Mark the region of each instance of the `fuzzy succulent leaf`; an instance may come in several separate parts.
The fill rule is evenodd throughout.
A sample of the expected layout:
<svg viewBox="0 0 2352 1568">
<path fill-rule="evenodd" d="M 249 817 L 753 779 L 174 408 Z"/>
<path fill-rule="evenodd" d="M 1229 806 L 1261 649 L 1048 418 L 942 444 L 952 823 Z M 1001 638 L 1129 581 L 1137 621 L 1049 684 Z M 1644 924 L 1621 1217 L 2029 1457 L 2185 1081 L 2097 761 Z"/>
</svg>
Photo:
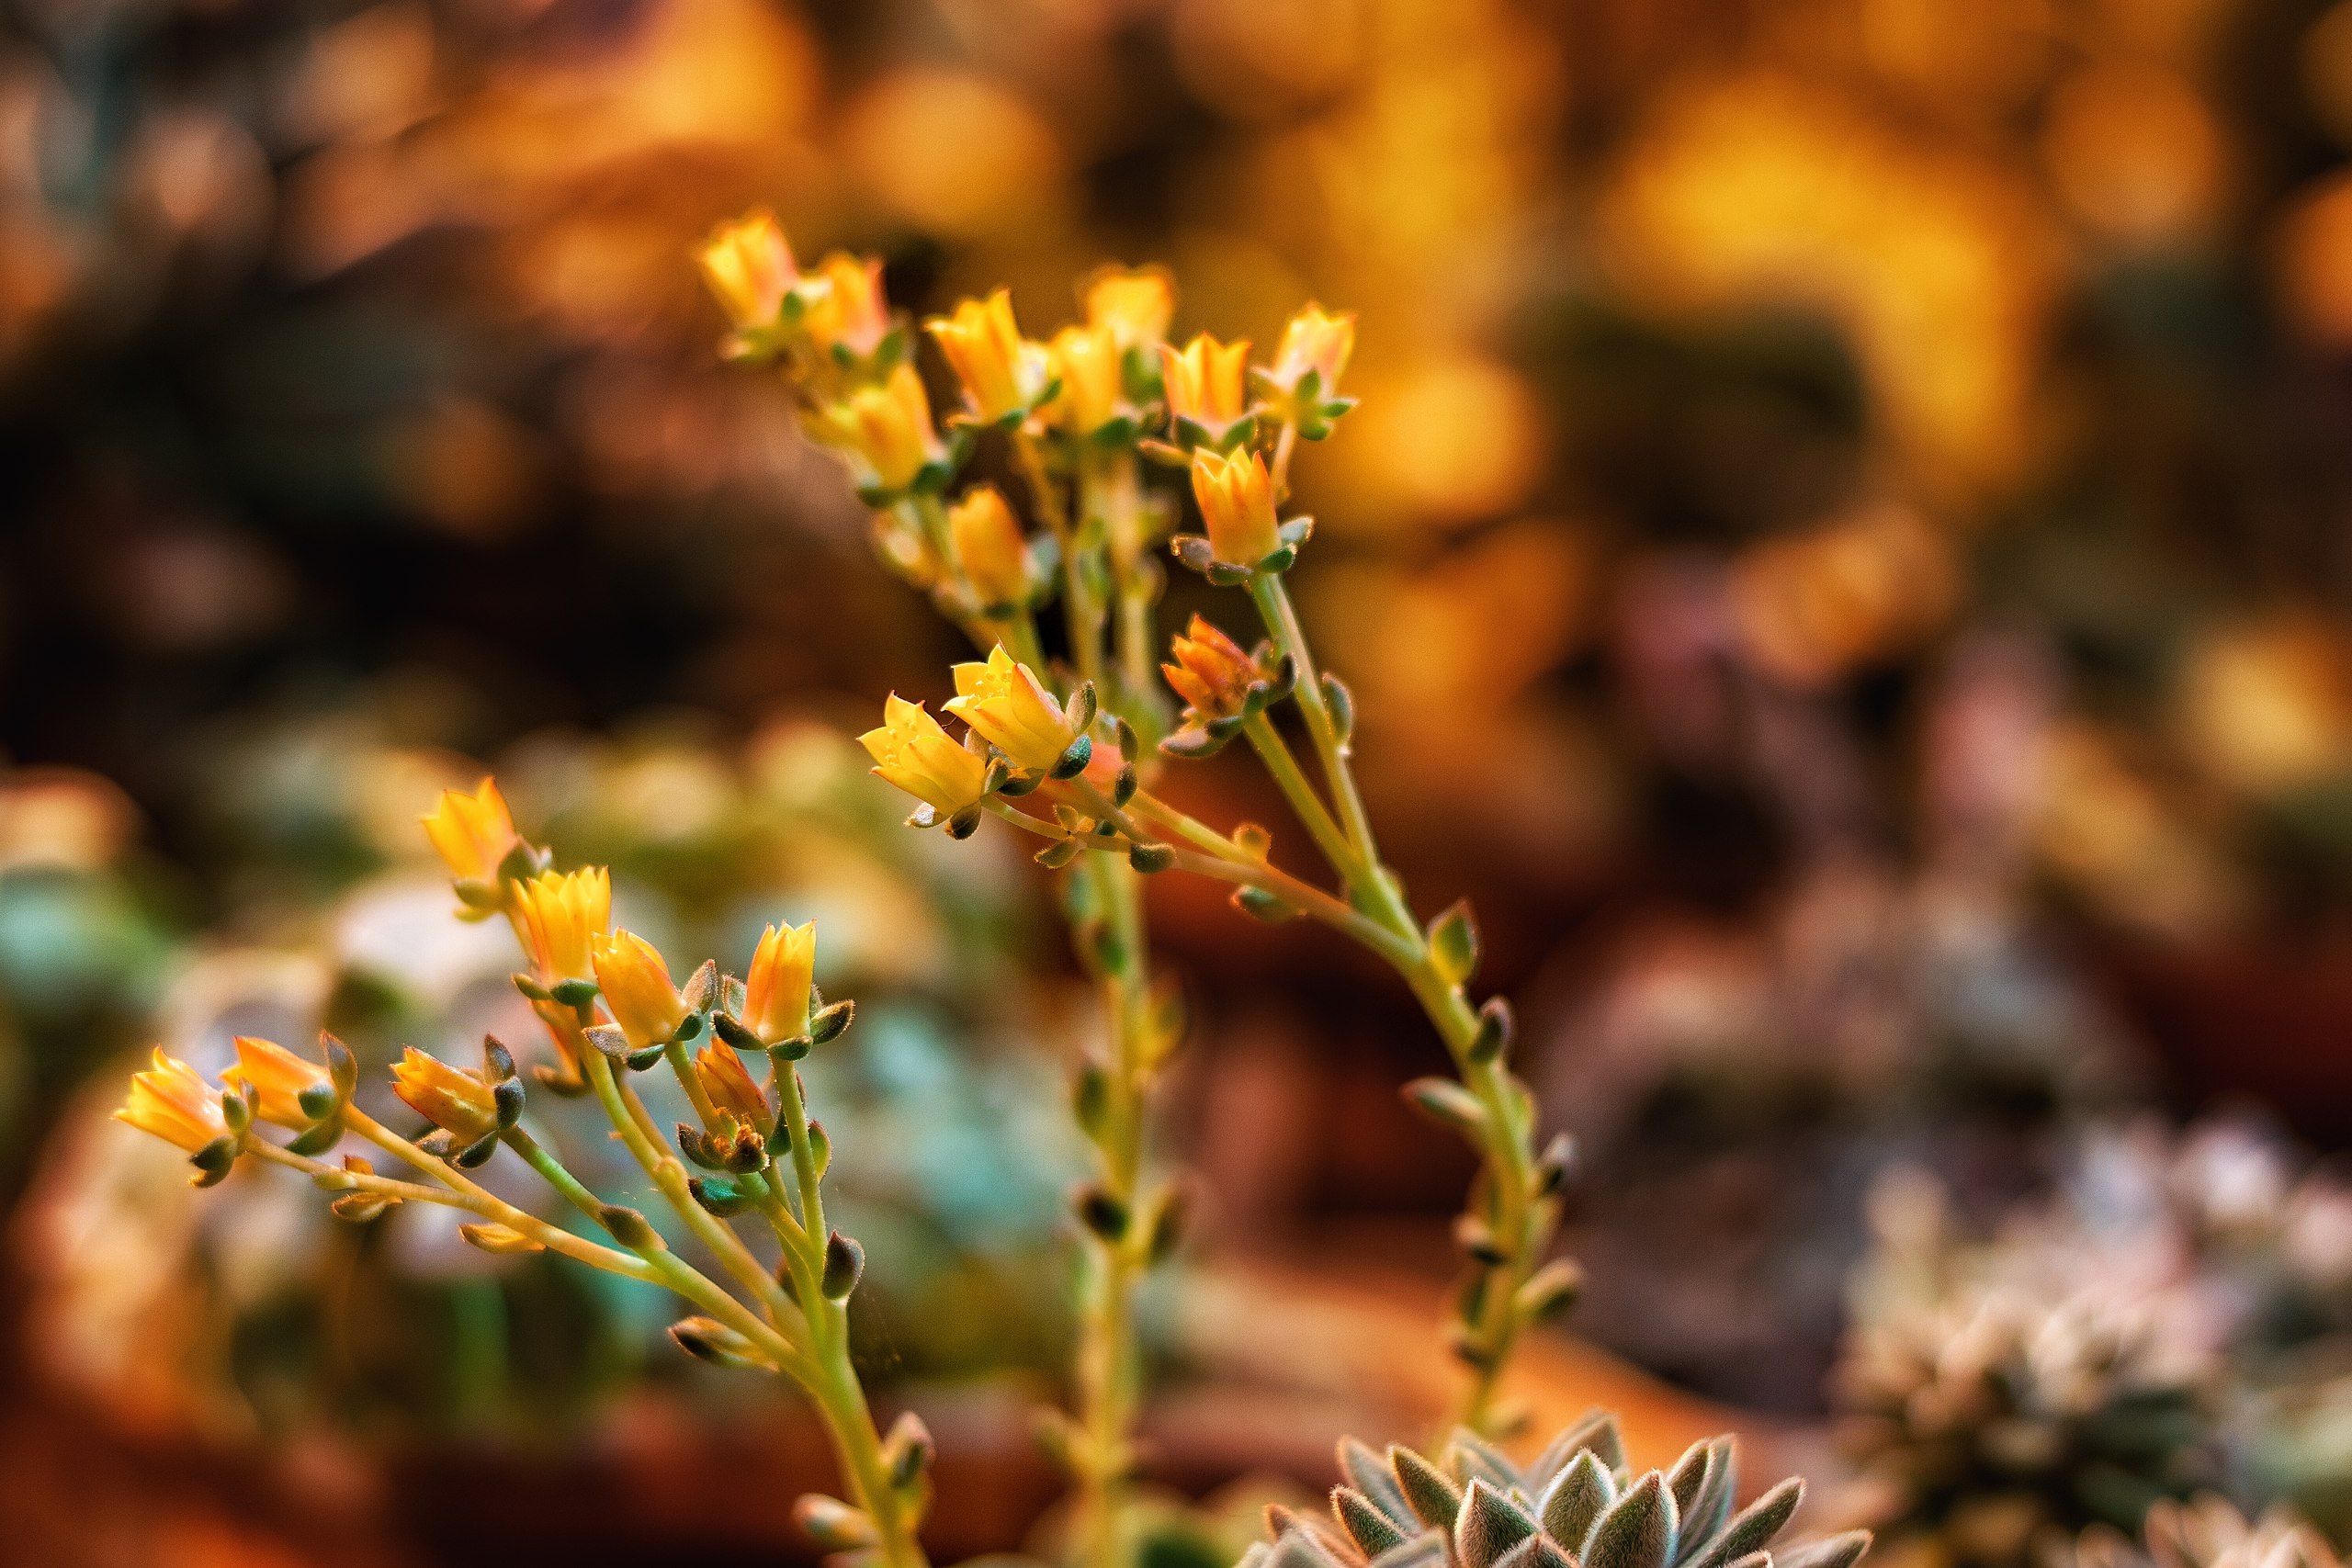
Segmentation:
<svg viewBox="0 0 2352 1568">
<path fill-rule="evenodd" d="M 1458 1568 L 1491 1568 L 1506 1552 L 1539 1533 L 1534 1517 L 1507 1495 L 1480 1477 L 1471 1480 L 1455 1522 L 1453 1542 Z"/>
<path fill-rule="evenodd" d="M 1575 1559 L 1545 1535 L 1537 1534 L 1514 1548 L 1497 1562 L 1494 1568 L 1578 1568 Z"/>
<path fill-rule="evenodd" d="M 1804 1485 L 1800 1479 L 1792 1477 L 1776 1484 L 1732 1518 L 1724 1529 L 1692 1562 L 1690 1568 L 1727 1568 L 1738 1559 L 1762 1550 L 1784 1529 L 1804 1496 Z"/>
<path fill-rule="evenodd" d="M 1347 1482 L 1406 1535 L 1416 1533 L 1420 1524 L 1393 1471 L 1374 1450 L 1352 1437 L 1343 1438 L 1338 1445 L 1339 1468 Z"/>
<path fill-rule="evenodd" d="M 1446 1468 L 1464 1483 L 1481 1479 L 1499 1491 L 1507 1491 L 1521 1484 L 1521 1478 L 1516 1467 L 1501 1450 L 1466 1427 L 1457 1427 L 1450 1437 L 1445 1460 Z"/>
<path fill-rule="evenodd" d="M 1585 1568 L 1667 1568 L 1673 1561 L 1678 1528 L 1674 1500 L 1663 1475 L 1654 1471 L 1644 1475 L 1595 1521 L 1577 1555 Z"/>
<path fill-rule="evenodd" d="M 1368 1558 L 1406 1543 L 1419 1530 L 1411 1530 L 1392 1517 L 1363 1493 L 1345 1485 L 1333 1488 L 1331 1501 L 1334 1515 L 1344 1532 Z"/>
<path fill-rule="evenodd" d="M 1539 1499 L 1538 1516 L 1545 1533 L 1557 1541 L 1582 1543 L 1598 1517 L 1616 1500 L 1617 1490 L 1610 1472 L 1591 1450 L 1577 1452 Z"/>
<path fill-rule="evenodd" d="M 1774 1556 L 1777 1568 L 1850 1568 L 1866 1551 L 1871 1540 L 1871 1533 L 1866 1530 L 1851 1530 L 1818 1540 L 1808 1542 Z"/>
<path fill-rule="evenodd" d="M 1413 1450 L 1398 1446 L 1389 1450 L 1389 1462 L 1414 1516 L 1429 1529 L 1451 1531 L 1462 1505 L 1462 1493 L 1443 1472 Z"/>
</svg>

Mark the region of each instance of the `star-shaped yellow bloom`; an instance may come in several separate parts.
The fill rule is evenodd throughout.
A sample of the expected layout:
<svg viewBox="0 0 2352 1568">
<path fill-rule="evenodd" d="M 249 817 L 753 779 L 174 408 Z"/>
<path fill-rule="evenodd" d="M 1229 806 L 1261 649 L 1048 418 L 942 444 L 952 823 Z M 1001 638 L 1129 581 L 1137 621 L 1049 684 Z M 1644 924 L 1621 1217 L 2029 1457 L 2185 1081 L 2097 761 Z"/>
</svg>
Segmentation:
<svg viewBox="0 0 2352 1568">
<path fill-rule="evenodd" d="M 978 803 L 986 790 L 987 763 L 981 757 L 951 739 L 921 703 L 908 703 L 892 693 L 886 702 L 885 726 L 864 733 L 858 739 L 876 762 L 872 772 L 928 805 L 943 817 L 953 818 Z"/>
<path fill-rule="evenodd" d="M 1032 670 L 1013 660 L 1000 644 L 992 648 L 986 661 L 957 664 L 953 670 L 958 694 L 944 705 L 945 711 L 957 716 L 1020 768 L 1046 771 L 1058 763 L 1076 738 L 1073 727 Z"/>
</svg>

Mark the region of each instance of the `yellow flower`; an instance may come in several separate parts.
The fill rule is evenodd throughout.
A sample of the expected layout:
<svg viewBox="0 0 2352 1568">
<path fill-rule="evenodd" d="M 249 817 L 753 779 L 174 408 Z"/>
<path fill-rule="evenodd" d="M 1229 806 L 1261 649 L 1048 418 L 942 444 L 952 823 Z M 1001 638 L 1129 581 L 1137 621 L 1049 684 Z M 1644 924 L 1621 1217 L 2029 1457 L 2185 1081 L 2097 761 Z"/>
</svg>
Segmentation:
<svg viewBox="0 0 2352 1568">
<path fill-rule="evenodd" d="M 1096 274 L 1085 288 L 1084 302 L 1090 326 L 1109 329 L 1121 350 L 1152 346 L 1162 342 L 1173 310 L 1175 293 L 1167 274 L 1155 268 L 1129 270 L 1111 268 Z"/>
<path fill-rule="evenodd" d="M 993 486 L 982 485 L 972 490 L 948 512 L 950 533 L 957 558 L 983 608 L 1019 604 L 1027 598 L 1031 590 L 1026 544 L 1018 522 L 1001 494 Z"/>
<path fill-rule="evenodd" d="M 1205 720 L 1241 714 L 1250 686 L 1265 677 L 1252 658 L 1225 633 L 1195 614 L 1185 631 L 1172 638 L 1171 649 L 1175 662 L 1161 665 L 1170 687 L 1185 701 L 1193 714 Z"/>
<path fill-rule="evenodd" d="M 765 1043 L 786 1040 L 808 1033 L 816 933 L 813 920 L 798 927 L 771 925 L 765 929 L 757 946 L 746 983 L 746 999 L 742 1022 Z"/>
<path fill-rule="evenodd" d="M 773 1114 L 764 1094 L 733 1049 L 715 1043 L 703 1048 L 693 1060 L 693 1069 L 704 1092 L 718 1109 L 741 1124 L 764 1134 L 773 1122 Z"/>
<path fill-rule="evenodd" d="M 255 1037 L 237 1037 L 233 1043 L 239 1062 L 223 1075 L 225 1082 L 251 1084 L 257 1095 L 256 1111 L 261 1119 L 292 1130 L 306 1130 L 317 1120 L 302 1109 L 300 1100 L 303 1090 L 330 1082 L 324 1068 L 308 1061 L 271 1041 Z"/>
<path fill-rule="evenodd" d="M 833 441 L 861 457 L 873 476 L 873 482 L 888 490 L 902 490 L 912 482 L 926 464 L 944 454 L 934 431 L 927 398 L 921 378 L 910 364 L 899 364 L 881 386 L 861 388 L 824 411 L 825 424 Z"/>
<path fill-rule="evenodd" d="M 1338 384 L 1352 353 L 1356 319 L 1353 312 L 1333 315 L 1310 302 L 1288 321 L 1270 378 L 1285 389 L 1294 389 L 1308 368 L 1318 372 L 1320 396 L 1327 399 L 1336 396 Z"/>
<path fill-rule="evenodd" d="M 799 278 L 785 233 L 770 213 L 760 209 L 732 223 L 720 224 L 697 254 L 707 283 L 737 329 L 748 330 L 775 325 L 786 295 Z"/>
<path fill-rule="evenodd" d="M 187 1065 L 157 1048 L 153 1051 L 152 1068 L 134 1074 L 125 1104 L 113 1113 L 115 1118 L 194 1155 L 228 1132 L 220 1107 L 220 1092 Z"/>
<path fill-rule="evenodd" d="M 920 703 L 908 703 L 892 694 L 886 702 L 886 726 L 862 734 L 859 739 L 875 760 L 874 773 L 951 818 L 978 804 L 985 792 L 987 763 L 973 751 L 952 739 Z"/>
<path fill-rule="evenodd" d="M 1216 559 L 1233 565 L 1251 568 L 1281 546 L 1269 475 L 1261 459 L 1254 452 L 1241 451 L 1226 457 L 1204 447 L 1193 453 L 1193 484 Z"/>
<path fill-rule="evenodd" d="M 589 944 L 596 978 L 605 1004 L 631 1046 L 639 1051 L 669 1041 L 687 1014 L 685 1005 L 671 981 L 664 960 L 653 946 L 630 931 L 621 931 L 609 935 L 591 934 Z"/>
<path fill-rule="evenodd" d="M 435 810 L 421 819 L 429 839 L 455 879 L 493 882 L 499 867 L 518 839 L 507 804 L 492 778 L 485 777 L 471 795 L 457 790 L 444 791 Z"/>
<path fill-rule="evenodd" d="M 1197 334 L 1181 353 L 1164 344 L 1160 347 L 1166 399 L 1171 418 L 1189 420 L 1219 438 L 1241 419 L 1248 406 L 1246 378 L 1250 344 L 1246 339 L 1226 346 L 1205 333 Z"/>
<path fill-rule="evenodd" d="M 1007 289 L 999 289 L 985 301 L 965 299 L 949 317 L 933 319 L 927 325 L 957 374 L 967 394 L 974 418 L 990 424 L 1027 407 L 1046 380 L 1045 351 L 1021 338 Z"/>
<path fill-rule="evenodd" d="M 877 258 L 860 259 L 837 251 L 820 262 L 816 276 L 821 287 L 808 291 L 808 302 L 801 325 L 818 343 L 829 348 L 838 345 L 861 360 L 871 355 L 888 335 L 891 325 L 882 279 L 882 262 Z"/>
<path fill-rule="evenodd" d="M 1061 709 L 1028 666 L 1016 662 L 1000 644 L 992 648 L 986 661 L 957 664 L 953 670 L 958 694 L 944 705 L 944 711 L 958 716 L 1019 767 L 1035 770 L 1049 770 L 1059 761 L 1077 736 Z"/>
<path fill-rule="evenodd" d="M 1047 412 L 1057 423 L 1076 435 L 1089 435 L 1125 412 L 1123 395 L 1123 353 L 1112 328 L 1069 326 L 1057 333 L 1047 349 L 1052 375 L 1059 379 L 1060 387 Z"/>
<path fill-rule="evenodd" d="M 480 1078 L 410 1047 L 391 1070 L 395 1094 L 413 1110 L 437 1127 L 450 1131 L 459 1147 L 476 1143 L 498 1129 L 497 1107 L 492 1089 Z"/>
<path fill-rule="evenodd" d="M 743 1026 L 769 1043 L 809 1032 L 809 978 L 816 974 L 816 920 L 803 926 L 771 926 L 760 934 L 760 946 L 751 955 L 751 978 L 743 981 Z"/>
<path fill-rule="evenodd" d="M 526 942 L 544 982 L 593 978 L 594 963 L 590 939 L 606 931 L 610 913 L 610 878 L 605 867 L 592 867 L 570 873 L 547 872 L 518 886 L 517 899 Z"/>
</svg>

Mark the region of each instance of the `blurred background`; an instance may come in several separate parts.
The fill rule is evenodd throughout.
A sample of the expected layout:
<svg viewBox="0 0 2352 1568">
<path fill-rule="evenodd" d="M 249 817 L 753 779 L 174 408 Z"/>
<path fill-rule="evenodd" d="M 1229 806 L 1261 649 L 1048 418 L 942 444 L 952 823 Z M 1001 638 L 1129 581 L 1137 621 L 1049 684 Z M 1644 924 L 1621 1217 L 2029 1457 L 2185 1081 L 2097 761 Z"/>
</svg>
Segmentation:
<svg viewBox="0 0 2352 1568">
<path fill-rule="evenodd" d="M 955 637 L 870 558 L 863 513 L 773 380 L 724 367 L 690 254 L 718 219 L 773 205 L 806 259 L 837 244 L 882 254 L 894 302 L 924 313 L 1003 281 L 1036 336 L 1074 313 L 1071 281 L 1102 261 L 1165 262 L 1182 291 L 1175 327 L 1271 341 L 1301 299 L 1361 312 L 1355 413 L 1298 465 L 1317 541 L 1295 581 L 1320 647 L 1354 684 L 1371 807 L 1420 908 L 1474 898 L 1550 1119 L 1579 1140 L 1568 1245 L 1592 1276 L 1584 1304 L 1526 1373 L 1541 1412 L 1630 1401 L 1638 1450 L 1729 1424 L 1815 1478 L 1820 1516 L 1872 1521 L 1905 1568 L 2021 1564 L 2051 1537 L 2200 1485 L 2352 1529 L 2352 2 L 2201 0 L 14 0 L 0 15 L 0 1521 L 28 1563 L 275 1564 L 796 1559 L 785 1503 L 822 1475 L 821 1446 L 784 1400 L 673 1364 L 658 1301 L 536 1261 L 485 1259 L 412 1214 L 356 1233 L 266 1178 L 193 1201 L 175 1158 L 105 1121 L 135 1054 L 156 1040 L 218 1067 L 231 1034 L 336 1029 L 373 1059 L 471 1038 L 514 1003 L 500 944 L 456 924 L 415 817 L 489 766 L 563 861 L 611 860 L 628 924 L 741 962 L 763 919 L 817 917 L 864 1022 L 820 1083 L 875 1278 L 870 1372 L 941 1434 L 944 1555 L 1016 1545 L 1054 1494 L 1020 1412 L 1055 1392 L 1066 1325 L 1061 1074 L 1093 1024 L 1041 881 L 1008 845 L 912 836 L 846 741 L 887 690 L 936 696 Z M 1467 1157 L 1406 1115 L 1394 1087 L 1443 1058 L 1380 972 L 1313 931 L 1265 931 L 1170 878 L 1152 912 L 1195 1018 L 1163 1139 L 1212 1195 L 1200 1256 L 1153 1307 L 1155 1478 L 1196 1497 L 1270 1472 L 1317 1486 L 1336 1431 L 1410 1431 L 1448 1376 L 1429 1348 Z M 1274 795 L 1232 756 L 1177 774 L 1170 792 L 1216 820 L 1283 820 Z M 1182 583 L 1169 604 L 1242 629 L 1234 604 Z M 789 1476 L 719 1486 L 715 1465 Z"/>
</svg>

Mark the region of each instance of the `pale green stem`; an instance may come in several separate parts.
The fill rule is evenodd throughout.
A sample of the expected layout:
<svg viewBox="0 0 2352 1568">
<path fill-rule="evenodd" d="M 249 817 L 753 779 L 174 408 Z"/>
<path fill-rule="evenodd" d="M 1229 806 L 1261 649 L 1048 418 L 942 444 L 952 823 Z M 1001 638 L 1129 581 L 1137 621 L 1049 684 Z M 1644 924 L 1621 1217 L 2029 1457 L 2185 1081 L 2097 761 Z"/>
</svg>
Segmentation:
<svg viewBox="0 0 2352 1568">
<path fill-rule="evenodd" d="M 1301 625 L 1280 574 L 1261 571 L 1252 575 L 1249 589 L 1279 650 L 1292 658 L 1296 679 L 1295 692 L 1348 840 L 1363 864 L 1378 865 L 1378 856 L 1368 818 L 1329 705 Z"/>
<path fill-rule="evenodd" d="M 1356 859 L 1343 832 L 1312 788 L 1287 745 L 1270 719 L 1262 712 L 1246 720 L 1243 731 L 1289 804 L 1333 869 L 1343 873 Z"/>
</svg>

